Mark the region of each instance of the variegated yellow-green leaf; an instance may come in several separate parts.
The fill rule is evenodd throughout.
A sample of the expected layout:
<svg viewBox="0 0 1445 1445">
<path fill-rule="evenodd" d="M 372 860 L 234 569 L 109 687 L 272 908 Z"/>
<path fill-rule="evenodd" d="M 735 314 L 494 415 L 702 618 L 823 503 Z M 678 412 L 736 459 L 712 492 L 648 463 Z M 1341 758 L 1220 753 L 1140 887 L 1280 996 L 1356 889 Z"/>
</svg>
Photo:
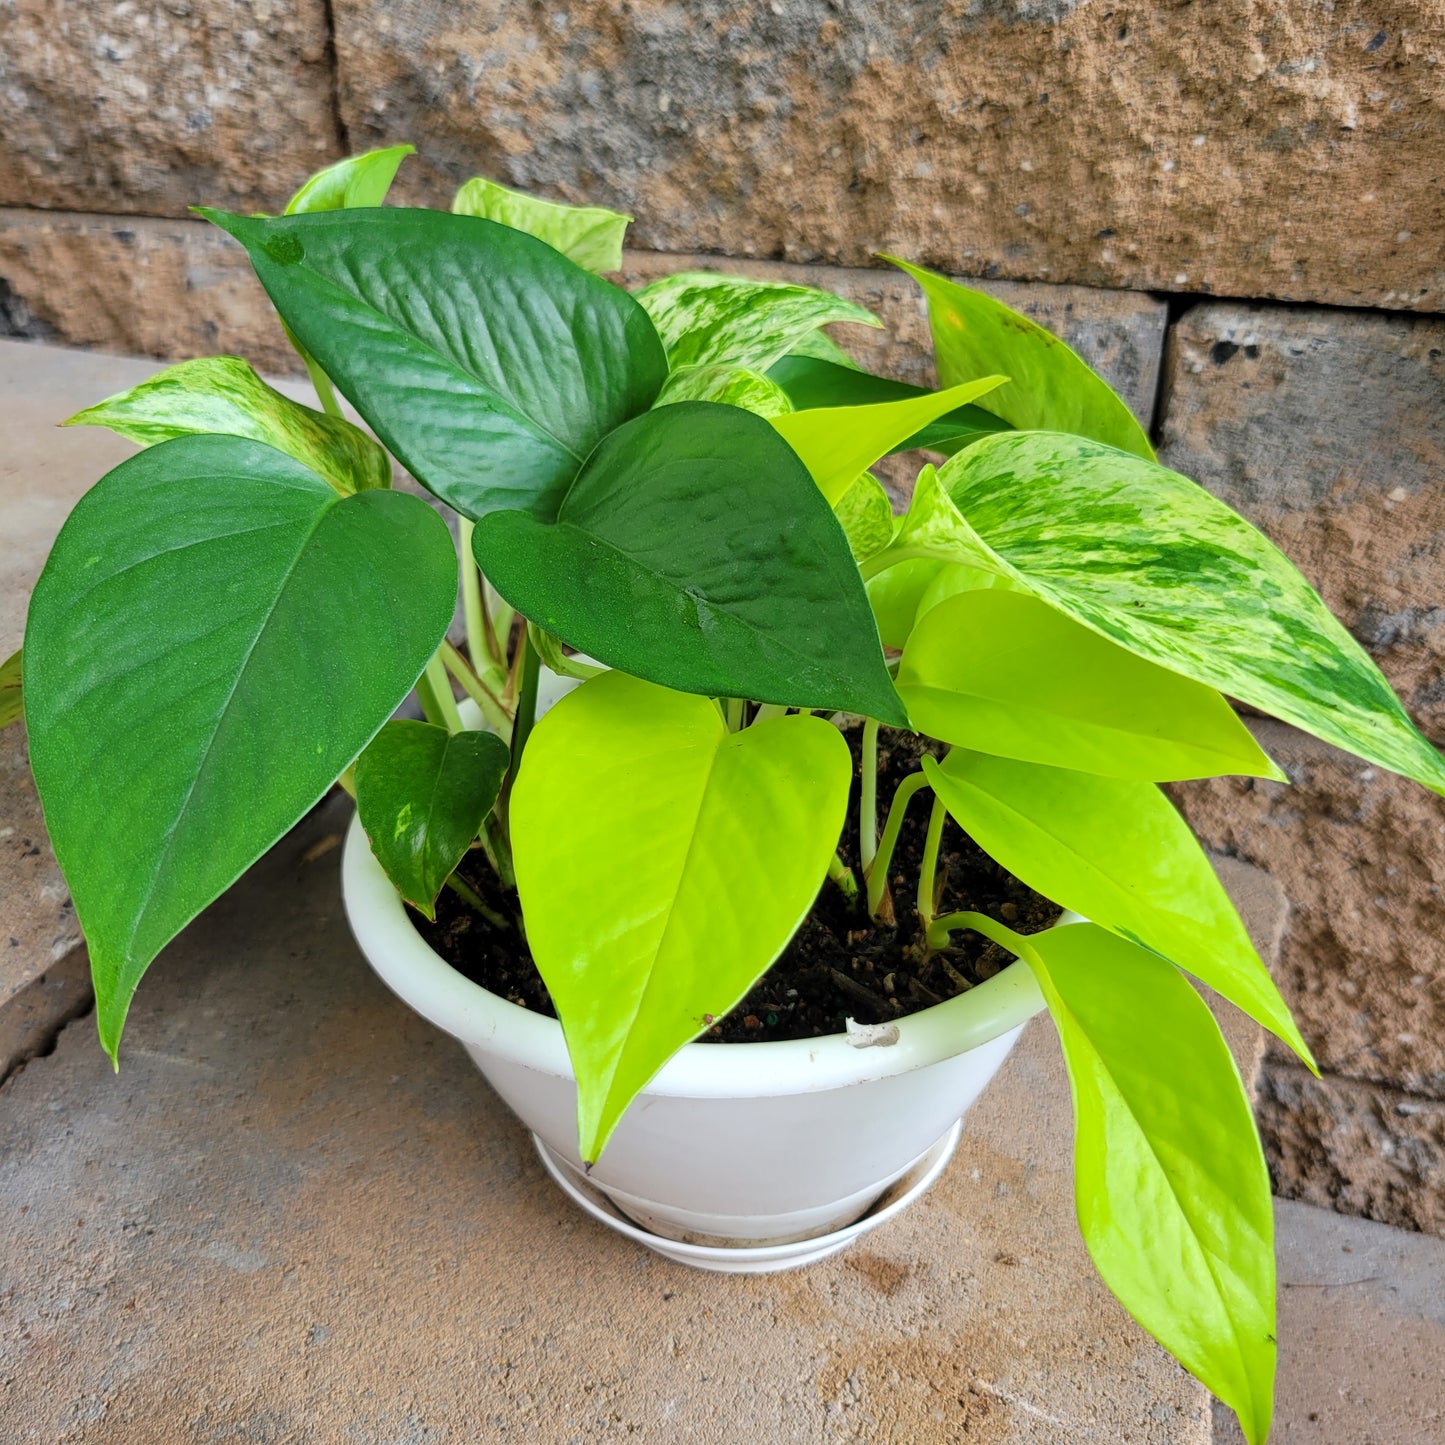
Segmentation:
<svg viewBox="0 0 1445 1445">
<path fill-rule="evenodd" d="M 308 466 L 344 495 L 391 484 L 391 462 L 382 447 L 346 419 L 327 415 L 290 399 L 264 382 L 242 358 L 224 356 L 187 361 L 167 368 L 137 386 L 75 414 L 64 425 L 104 426 L 145 447 L 183 435 L 218 434 L 241 436 L 270 445 Z"/>
<path fill-rule="evenodd" d="M 941 766 L 926 755 L 921 762 L 931 785 L 960 826 L 1006 869 L 1055 902 L 1167 957 L 1214 988 L 1312 1064 L 1307 1047 L 1206 856 L 1176 810 L 1153 783 L 1104 777 L 954 748 Z"/>
<path fill-rule="evenodd" d="M 1121 398 L 1069 346 L 1029 318 L 983 293 L 896 258 L 886 257 L 918 281 L 927 301 L 938 376 L 947 387 L 992 373 L 1005 372 L 1012 381 L 991 396 L 988 409 L 1018 428 L 1067 432 L 1101 441 L 1152 460 L 1155 454 L 1145 432 Z"/>
<path fill-rule="evenodd" d="M 1235 1412 L 1249 1445 L 1263 1445 L 1270 1431 L 1276 1358 L 1274 1226 L 1268 1175 L 1247 1098 L 1232 1058 L 1207 1007 L 1178 972 L 1156 956 L 1087 923 L 1022 938 L 998 939 L 1028 960 L 1058 1029 L 1071 1082 L 1076 1119 L 1074 1196 L 1081 1232 L 1103 1280 L 1136 1321 Z"/>
<path fill-rule="evenodd" d="M 314 174 L 293 196 L 284 211 L 288 215 L 338 209 L 378 207 L 383 203 L 402 161 L 414 152 L 414 146 L 405 144 L 375 150 L 340 161 Z"/>
<path fill-rule="evenodd" d="M 687 366 L 672 371 L 654 403 L 654 408 L 685 401 L 707 401 L 736 406 L 768 419 L 780 416 L 792 410 L 792 403 L 781 387 L 761 373 L 744 368 L 724 365 Z"/>
<path fill-rule="evenodd" d="M 590 679 L 541 718 L 524 754 L 510 803 L 514 859 L 532 954 L 556 1004 L 577 1079 L 580 1157 L 595 1162 L 626 1107 L 674 1052 L 732 1007 L 778 955 L 810 909 L 837 846 L 853 768 L 840 732 L 818 717 L 787 716 L 730 733 L 711 699 L 669 691 L 616 671 Z"/>
<path fill-rule="evenodd" d="M 1038 598 L 1017 591 L 973 590 L 954 595 L 919 618 L 904 650 L 896 682 L 915 728 L 942 741 L 987 753 L 1122 778 L 1162 782 L 1240 773 L 1285 781 L 1219 692 L 1143 659 L 1062 614 Z"/>
<path fill-rule="evenodd" d="M 834 511 L 842 526 L 855 559 L 861 561 L 887 546 L 892 536 L 894 519 L 890 501 L 882 486 L 871 473 L 865 472 L 855 479 L 835 504 Z"/>
<path fill-rule="evenodd" d="M 825 330 L 818 328 L 800 337 L 790 349 L 788 355 L 816 359 L 844 367 L 857 369 L 857 364 L 849 355 Z"/>
<path fill-rule="evenodd" d="M 1003 574 L 1132 652 L 1244 701 L 1369 760 L 1445 794 L 1445 761 L 1413 725 L 1379 670 L 1280 550 L 1241 517 L 1189 479 L 1112 447 L 1056 433 L 1007 433 L 984 440 L 948 462 L 941 473 L 921 473 L 910 509 L 890 547 L 865 565 L 870 575 L 910 557 L 935 557 Z"/>
<path fill-rule="evenodd" d="M 849 321 L 875 327 L 882 325 L 869 311 L 829 292 L 786 283 L 759 281 L 707 272 L 682 272 L 660 279 L 637 291 L 636 299 L 648 313 L 664 343 L 670 366 L 727 365 L 763 372 L 825 323 Z"/>
<path fill-rule="evenodd" d="M 467 181 L 457 191 L 451 209 L 455 213 L 488 219 L 521 230 L 551 245 L 582 268 L 598 273 L 614 272 L 621 268 L 624 235 L 633 217 L 597 206 L 574 206 L 546 200 L 510 189 L 480 176 Z"/>
<path fill-rule="evenodd" d="M 861 472 L 940 416 L 971 403 L 1002 385 L 1007 378 L 991 376 L 946 390 L 877 404 L 817 408 L 774 417 L 774 426 L 803 461 L 826 498 L 834 505 Z"/>
<path fill-rule="evenodd" d="M 22 659 L 23 649 L 19 649 L 0 664 L 0 727 L 4 727 L 19 719 L 23 713 L 22 676 Z"/>
</svg>

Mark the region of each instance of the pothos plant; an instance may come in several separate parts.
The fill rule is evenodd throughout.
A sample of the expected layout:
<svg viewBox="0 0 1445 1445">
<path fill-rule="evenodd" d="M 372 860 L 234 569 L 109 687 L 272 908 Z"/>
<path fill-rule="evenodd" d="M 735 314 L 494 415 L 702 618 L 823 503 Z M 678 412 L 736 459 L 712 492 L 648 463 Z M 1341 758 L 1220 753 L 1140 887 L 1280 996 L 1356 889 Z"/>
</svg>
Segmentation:
<svg viewBox="0 0 1445 1445">
<path fill-rule="evenodd" d="M 426 915 L 474 847 L 521 896 L 519 918 L 471 901 L 530 951 L 556 1003 L 578 1080 L 579 1150 L 595 1161 L 628 1104 L 674 1052 L 734 1005 L 779 955 L 831 875 L 865 918 L 886 909 L 893 848 L 910 799 L 933 798 L 915 906 L 931 949 L 971 928 L 1026 961 L 1054 1017 L 1073 1084 L 1078 1221 L 1102 1276 L 1135 1318 L 1237 1412 L 1252 1443 L 1267 1436 L 1275 1355 L 1272 1221 L 1267 1173 L 1240 1078 L 1192 974 L 1311 1061 L 1305 1044 L 1199 847 L 1157 784 L 1233 773 L 1282 780 L 1224 698 L 1230 695 L 1444 793 L 1445 768 L 1361 649 L 1274 545 L 1196 483 L 1162 467 L 1126 405 L 1064 343 L 988 296 L 901 261 L 927 301 L 941 390 L 923 391 L 863 371 L 822 328 L 879 322 L 851 301 L 802 286 L 685 272 L 628 293 L 615 284 L 626 216 L 541 202 L 480 179 L 461 187 L 451 212 L 381 206 L 406 146 L 347 160 L 309 180 L 279 218 L 201 212 L 244 246 L 317 388 L 320 411 L 285 398 L 236 357 L 186 362 L 71 419 L 116 430 L 146 448 L 99 480 L 64 525 L 32 598 L 23 653 L 23 707 L 44 815 L 90 947 L 101 1041 L 115 1058 L 132 992 L 154 954 L 339 780 L 352 790 L 375 853 L 404 898 Z M 935 864 L 946 814 L 1017 878 L 1092 921 L 1025 937 L 974 911 L 935 916 Z M 950 749 L 878 799 L 878 729 L 913 728 Z M 836 714 L 861 717 L 860 881 L 837 856 L 854 771 Z M 916 448 L 948 458 L 923 468 L 901 518 L 868 468 L 886 454 Z M 541 662 L 583 683 L 537 722 Z M 0 676 L 0 704 L 19 712 L 20 657 Z M 394 456 L 440 506 L 391 486 Z M 414 686 L 427 722 L 388 720 Z M 474 700 L 485 727 L 463 726 L 453 684 Z M 377 439 L 342 418 L 333 387 L 349 399 Z M 465 641 L 450 640 L 459 584 Z"/>
</svg>

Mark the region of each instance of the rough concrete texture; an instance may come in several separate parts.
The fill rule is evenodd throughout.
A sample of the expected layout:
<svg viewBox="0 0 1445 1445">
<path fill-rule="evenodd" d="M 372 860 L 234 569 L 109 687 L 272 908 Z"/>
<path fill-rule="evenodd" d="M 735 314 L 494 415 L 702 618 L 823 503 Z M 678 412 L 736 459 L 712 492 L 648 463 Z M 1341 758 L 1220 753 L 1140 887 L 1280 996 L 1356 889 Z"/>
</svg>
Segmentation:
<svg viewBox="0 0 1445 1445">
<path fill-rule="evenodd" d="M 0 158 L 0 204 L 88 211 L 180 214 L 201 195 L 230 208 L 278 210 L 306 174 L 342 154 L 333 96 L 334 75 L 325 0 L 172 0 L 169 4 L 55 3 L 51 0 L 9 0 L 4 9 L 4 45 L 0 52 L 0 130 L 7 140 Z"/>
<path fill-rule="evenodd" d="M 1428 736 L 1445 743 L 1445 454 L 1445 320 L 1213 303 L 1189 309 L 1170 331 L 1162 420 L 1161 460 L 1200 481 L 1266 531 L 1318 587 L 1331 607 L 1372 652 Z"/>
<path fill-rule="evenodd" d="M 59 961 L 0 1002 L 0 1081 L 29 1059 L 48 1053 L 62 1025 L 88 1012 L 94 1000 L 87 952 L 78 946 Z M 16 901 L 7 895 L 0 928 L 10 923 L 23 900 Z"/>
<path fill-rule="evenodd" d="M 546 1180 L 524 1134 L 451 1042 L 406 1011 L 365 968 L 343 924 L 335 868 L 350 804 L 336 798 L 316 811 L 163 954 L 141 986 L 115 1077 L 84 1019 L 64 1029 L 53 1054 L 26 1063 L 0 1094 L 0 1201 L 8 1236 L 5 1300 L 10 1327 L 0 1334 L 0 1433 L 8 1442 L 311 1441 L 571 1440 L 950 1441 L 1187 1445 L 1210 1438 L 1206 1395 L 1128 1320 L 1093 1274 L 1072 1220 L 1069 1098 L 1057 1045 L 1046 1019 L 1035 1023 L 971 1118 L 966 1144 L 924 1201 L 841 1257 L 800 1273 L 758 1278 L 706 1276 L 665 1262 L 578 1214 Z M 1250 919 L 1262 944 L 1279 924 L 1269 916 Z"/>
<path fill-rule="evenodd" d="M 403 182 L 409 194 L 442 200 L 456 182 L 479 172 L 562 199 L 609 204 L 638 216 L 637 244 L 650 248 L 858 264 L 884 249 L 964 274 L 1429 309 L 1440 307 L 1445 248 L 1438 178 L 1445 154 L 1439 63 L 1445 58 L 1445 11 L 1436 3 L 1384 9 L 1361 0 L 1284 7 L 1273 0 L 1119 0 L 1106 6 L 1069 0 L 828 0 L 583 3 L 543 7 L 516 0 L 334 0 L 342 114 L 354 147 L 412 139 L 425 153 Z"/>
<path fill-rule="evenodd" d="M 1302 1068 L 1284 1061 L 1271 1061 L 1261 1083 L 1257 1114 L 1270 1148 L 1278 1192 L 1321 1206 L 1445 1237 L 1445 1101 L 1327 1074 L 1317 1080 Z"/>
<path fill-rule="evenodd" d="M 298 363 L 242 249 L 217 229 L 203 222 L 10 210 L 0 211 L 0 331 L 32 338 L 171 359 L 220 354 L 241 354 L 262 370 L 294 371 Z M 204 187 L 192 195 L 206 200 Z"/>
<path fill-rule="evenodd" d="M 1437 1445 L 1445 1436 L 1445 1397 L 1440 1388 L 1445 1359 L 1445 1246 L 1437 1241 L 1285 1201 L 1276 1205 L 1280 1353 L 1274 1445 Z M 1216 1445 L 1244 1445 L 1234 1419 L 1220 1408 L 1214 1425 Z"/>
<path fill-rule="evenodd" d="M 1205 846 L 1263 868 L 1280 881 L 1292 906 L 1278 973 L 1280 986 L 1327 1077 L 1320 1084 L 1295 1071 L 1277 1047 L 1266 1068 L 1261 1121 L 1278 1192 L 1353 1211 L 1390 1223 L 1445 1233 L 1445 940 L 1445 801 L 1393 775 L 1362 763 L 1277 722 L 1254 722 L 1260 743 L 1287 770 L 1292 787 L 1255 780 L 1224 780 L 1180 785 L 1173 791 Z"/>
</svg>

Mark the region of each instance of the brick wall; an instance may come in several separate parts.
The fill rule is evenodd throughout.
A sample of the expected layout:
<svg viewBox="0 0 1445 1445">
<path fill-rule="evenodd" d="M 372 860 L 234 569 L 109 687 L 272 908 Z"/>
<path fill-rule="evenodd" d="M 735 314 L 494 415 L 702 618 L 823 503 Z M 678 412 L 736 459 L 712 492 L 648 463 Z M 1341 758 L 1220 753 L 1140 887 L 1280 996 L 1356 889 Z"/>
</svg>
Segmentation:
<svg viewBox="0 0 1445 1445">
<path fill-rule="evenodd" d="M 895 250 L 984 284 L 1063 334 L 1112 379 L 1159 441 L 1164 461 L 1198 478 L 1284 545 L 1379 661 L 1434 741 L 1445 744 L 1445 202 L 1445 13 L 1437 4 L 1027 0 L 740 0 L 529 3 L 513 0 L 188 0 L 118 7 L 95 0 L 10 0 L 0 63 L 0 333 L 168 358 L 237 351 L 265 369 L 292 369 L 292 357 L 237 248 L 185 212 L 194 202 L 273 211 L 308 171 L 350 150 L 409 139 L 422 151 L 403 171 L 403 199 L 444 204 L 454 183 L 478 172 L 561 199 L 606 203 L 634 213 L 632 278 L 697 261 L 796 277 L 844 291 L 881 313 L 890 331 L 857 339 L 870 364 L 917 380 L 927 376 L 923 315 L 909 286 L 870 257 Z M 1281 1056 L 1268 1059 L 1262 1116 L 1280 1192 L 1445 1234 L 1445 803 L 1275 723 L 1259 726 L 1296 786 L 1214 781 L 1177 790 L 1207 845 L 1273 871 L 1292 901 L 1281 980 L 1326 1074 L 1317 1082 Z"/>
</svg>

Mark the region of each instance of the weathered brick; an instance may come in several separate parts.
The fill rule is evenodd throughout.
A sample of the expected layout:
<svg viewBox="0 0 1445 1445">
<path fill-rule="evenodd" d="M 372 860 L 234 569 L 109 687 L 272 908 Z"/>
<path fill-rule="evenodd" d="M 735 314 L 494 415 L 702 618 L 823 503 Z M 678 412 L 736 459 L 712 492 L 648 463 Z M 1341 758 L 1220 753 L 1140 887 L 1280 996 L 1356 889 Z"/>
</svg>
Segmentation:
<svg viewBox="0 0 1445 1445">
<path fill-rule="evenodd" d="M 1445 320 L 1215 303 L 1191 308 L 1171 331 L 1166 367 L 1161 460 L 1197 479 L 1259 526 L 1295 561 L 1385 670 L 1429 736 L 1445 742 L 1445 442 Z"/>
<path fill-rule="evenodd" d="M 1445 1102 L 1328 1075 L 1318 1080 L 1301 1067 L 1273 1061 L 1263 1077 L 1256 1111 L 1269 1148 L 1276 1192 L 1281 1195 L 1414 1230 L 1445 1236 Z"/>
<path fill-rule="evenodd" d="M 402 176 L 411 193 L 443 202 L 455 182 L 479 172 L 563 199 L 608 203 L 638 216 L 637 243 L 648 248 L 857 264 L 884 249 L 962 274 L 1430 309 L 1440 307 L 1445 244 L 1438 179 L 1445 156 L 1438 64 L 1445 58 L 1445 11 L 1416 5 L 1396 17 L 1363 0 L 1306 6 L 1263 0 L 1117 0 L 1104 7 L 1071 0 L 809 0 L 535 4 L 514 0 L 334 0 L 342 111 L 354 146 L 412 139 L 424 153 Z"/>
<path fill-rule="evenodd" d="M 0 204 L 127 213 L 183 214 L 188 205 L 204 202 L 240 209 L 278 209 L 306 174 L 340 155 L 325 0 L 175 0 L 166 4 L 81 3 L 77 0 L 10 0 L 4 7 L 4 43 L 0 50 Z"/>
<path fill-rule="evenodd" d="M 1322 1067 L 1336 1074 L 1445 1099 L 1445 819 L 1445 800 L 1412 783 L 1352 758 L 1277 722 L 1254 723 L 1259 741 L 1290 775 L 1291 786 L 1247 779 L 1224 779 L 1180 785 L 1173 789 L 1189 821 L 1209 849 L 1256 864 L 1281 882 L 1292 908 L 1276 977 Z"/>
</svg>

